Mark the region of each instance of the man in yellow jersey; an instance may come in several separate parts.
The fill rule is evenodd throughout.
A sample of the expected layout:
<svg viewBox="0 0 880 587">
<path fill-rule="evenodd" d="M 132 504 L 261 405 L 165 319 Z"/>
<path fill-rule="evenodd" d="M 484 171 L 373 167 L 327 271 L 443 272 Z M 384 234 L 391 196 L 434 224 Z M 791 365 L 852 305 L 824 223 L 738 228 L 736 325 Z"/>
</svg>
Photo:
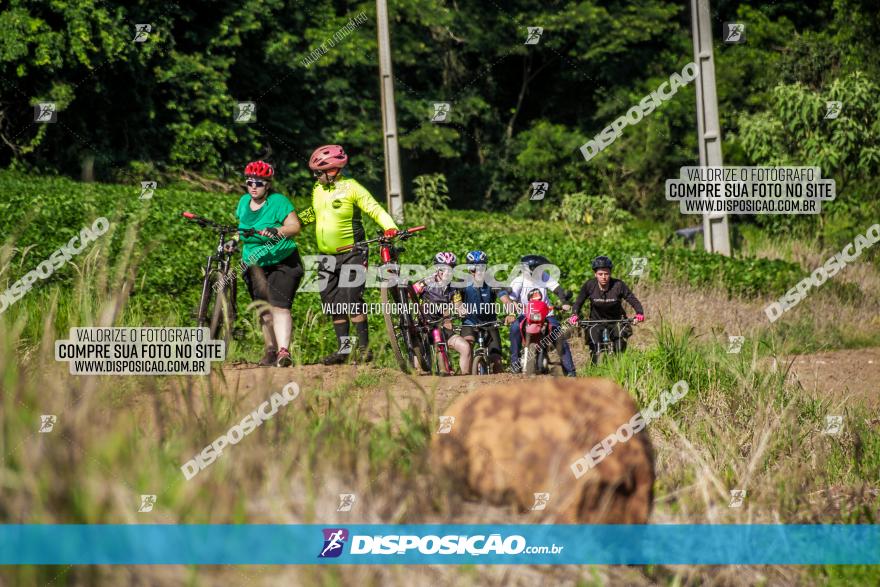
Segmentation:
<svg viewBox="0 0 880 587">
<path fill-rule="evenodd" d="M 368 324 L 362 307 L 365 284 L 349 285 L 339 282 L 342 273 L 350 280 L 353 271 L 346 269 L 346 265 L 368 266 L 367 252 L 354 250 L 339 253 L 337 248 L 366 239 L 361 217 L 362 211 L 379 224 L 387 236 L 395 235 L 398 229 L 392 218 L 360 183 L 343 175 L 342 170 L 350 159 L 340 145 L 325 145 L 315 150 L 309 159 L 309 166 L 317 180 L 312 193 L 312 204 L 315 216 L 315 230 L 318 249 L 325 258 L 318 271 L 319 283 L 323 284 L 321 291 L 322 307 L 329 307 L 338 341 L 337 351 L 322 359 L 325 365 L 343 364 L 350 353 L 345 342 L 349 340 L 349 317 L 355 326 L 358 346 L 354 361 L 369 362 L 373 358 L 368 346 Z"/>
</svg>

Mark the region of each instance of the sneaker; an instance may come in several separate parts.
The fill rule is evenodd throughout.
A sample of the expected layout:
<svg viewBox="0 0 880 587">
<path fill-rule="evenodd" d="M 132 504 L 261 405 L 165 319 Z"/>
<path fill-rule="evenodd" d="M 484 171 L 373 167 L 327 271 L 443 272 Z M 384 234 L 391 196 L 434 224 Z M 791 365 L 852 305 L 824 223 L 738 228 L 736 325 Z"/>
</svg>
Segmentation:
<svg viewBox="0 0 880 587">
<path fill-rule="evenodd" d="M 346 363 L 348 355 L 335 352 L 325 356 L 322 360 L 323 365 L 338 365 Z"/>
<path fill-rule="evenodd" d="M 565 373 L 565 376 L 568 377 L 577 377 L 576 371 L 575 373 L 574 371 L 572 372 Z"/>
<path fill-rule="evenodd" d="M 351 361 L 349 361 L 353 364 L 364 364 L 372 362 L 373 358 L 373 352 L 368 348 L 358 348 L 356 352 L 352 354 Z"/>
<path fill-rule="evenodd" d="M 281 347 L 277 353 L 277 367 L 290 367 L 292 364 L 291 356 L 287 348 Z"/>
<path fill-rule="evenodd" d="M 267 348 L 264 355 L 258 364 L 261 366 L 267 367 L 276 366 L 277 360 L 277 353 L 276 349 L 272 348 Z"/>
</svg>

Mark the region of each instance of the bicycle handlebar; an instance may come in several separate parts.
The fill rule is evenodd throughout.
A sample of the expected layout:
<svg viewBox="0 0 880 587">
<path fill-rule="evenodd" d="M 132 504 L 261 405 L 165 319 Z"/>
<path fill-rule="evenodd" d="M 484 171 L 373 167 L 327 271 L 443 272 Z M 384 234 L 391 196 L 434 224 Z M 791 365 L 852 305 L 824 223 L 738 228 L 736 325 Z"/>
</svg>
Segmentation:
<svg viewBox="0 0 880 587">
<path fill-rule="evenodd" d="M 500 327 L 503 323 L 502 321 L 494 320 L 496 321 L 491 321 L 470 325 L 462 325 L 467 326 L 475 328 L 483 328 Z"/>
<path fill-rule="evenodd" d="M 383 241 L 389 242 L 393 239 L 396 238 L 404 240 L 413 236 L 417 232 L 426 229 L 426 226 L 422 225 L 403 230 L 399 230 L 394 237 L 388 237 L 381 235 L 376 238 L 353 243 L 349 245 L 345 245 L 337 248 L 337 252 L 342 252 L 373 243 Z"/>
<path fill-rule="evenodd" d="M 580 320 L 578 323 L 579 326 L 584 326 L 601 324 L 605 323 L 622 324 L 635 324 L 634 319 L 628 318 L 622 318 L 624 319 L 612 320 Z"/>
<path fill-rule="evenodd" d="M 182 212 L 183 217 L 195 223 L 204 228 L 207 228 L 216 232 L 229 233 L 237 232 L 246 237 L 254 236 L 259 234 L 259 231 L 252 229 L 242 229 L 236 226 L 219 224 L 210 220 L 187 211 Z"/>
</svg>

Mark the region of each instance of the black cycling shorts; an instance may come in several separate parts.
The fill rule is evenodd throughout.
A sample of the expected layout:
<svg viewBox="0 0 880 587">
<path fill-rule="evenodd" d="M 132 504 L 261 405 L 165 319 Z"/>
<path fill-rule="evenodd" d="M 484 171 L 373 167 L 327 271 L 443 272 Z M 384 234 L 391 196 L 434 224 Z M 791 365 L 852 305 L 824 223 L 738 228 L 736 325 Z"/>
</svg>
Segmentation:
<svg viewBox="0 0 880 587">
<path fill-rule="evenodd" d="M 498 354 L 496 355 L 501 355 L 501 339 L 499 331 L 497 327 L 483 328 L 483 329 L 489 337 L 484 336 L 484 345 L 485 343 L 489 355 Z M 462 325 L 461 332 L 461 336 L 467 338 L 472 337 L 475 342 L 478 338 L 477 328 L 473 326 Z"/>
<path fill-rule="evenodd" d="M 304 268 L 297 248 L 287 257 L 274 265 L 263 266 L 253 265 L 248 267 L 243 276 L 251 298 L 255 300 L 263 300 L 276 307 L 290 309 L 296 292 L 304 275 Z"/>
<path fill-rule="evenodd" d="M 335 264 L 321 262 L 318 267 L 318 280 L 323 286 L 320 292 L 322 304 L 343 305 L 349 310 L 346 314 L 353 315 L 364 313 L 362 306 L 364 302 L 363 297 L 365 289 L 365 282 L 355 286 L 340 285 L 340 277 L 345 265 L 359 265 L 366 267 L 368 263 L 367 251 L 352 250 L 347 252 L 327 256 L 335 259 Z M 353 271 L 347 271 L 347 280 L 353 281 L 356 279 Z"/>
</svg>

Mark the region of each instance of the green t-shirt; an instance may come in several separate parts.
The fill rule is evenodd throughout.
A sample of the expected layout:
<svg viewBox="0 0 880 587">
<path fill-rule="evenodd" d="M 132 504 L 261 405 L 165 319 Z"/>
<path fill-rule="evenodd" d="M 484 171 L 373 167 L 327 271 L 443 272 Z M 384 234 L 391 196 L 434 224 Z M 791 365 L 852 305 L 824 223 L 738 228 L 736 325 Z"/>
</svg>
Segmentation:
<svg viewBox="0 0 880 587">
<path fill-rule="evenodd" d="M 274 227 L 278 228 L 282 225 L 284 220 L 295 208 L 291 202 L 284 196 L 278 193 L 272 193 L 267 198 L 262 207 L 256 211 L 251 210 L 250 206 L 251 198 L 250 194 L 244 194 L 239 201 L 236 212 L 239 223 L 239 228 L 244 229 L 252 228 L 258 230 Z M 276 264 L 290 255 L 296 248 L 296 244 L 291 237 L 283 238 L 279 240 L 257 235 L 247 237 L 240 237 L 243 244 L 242 253 L 242 261 L 248 265 L 268 266 Z"/>
</svg>

